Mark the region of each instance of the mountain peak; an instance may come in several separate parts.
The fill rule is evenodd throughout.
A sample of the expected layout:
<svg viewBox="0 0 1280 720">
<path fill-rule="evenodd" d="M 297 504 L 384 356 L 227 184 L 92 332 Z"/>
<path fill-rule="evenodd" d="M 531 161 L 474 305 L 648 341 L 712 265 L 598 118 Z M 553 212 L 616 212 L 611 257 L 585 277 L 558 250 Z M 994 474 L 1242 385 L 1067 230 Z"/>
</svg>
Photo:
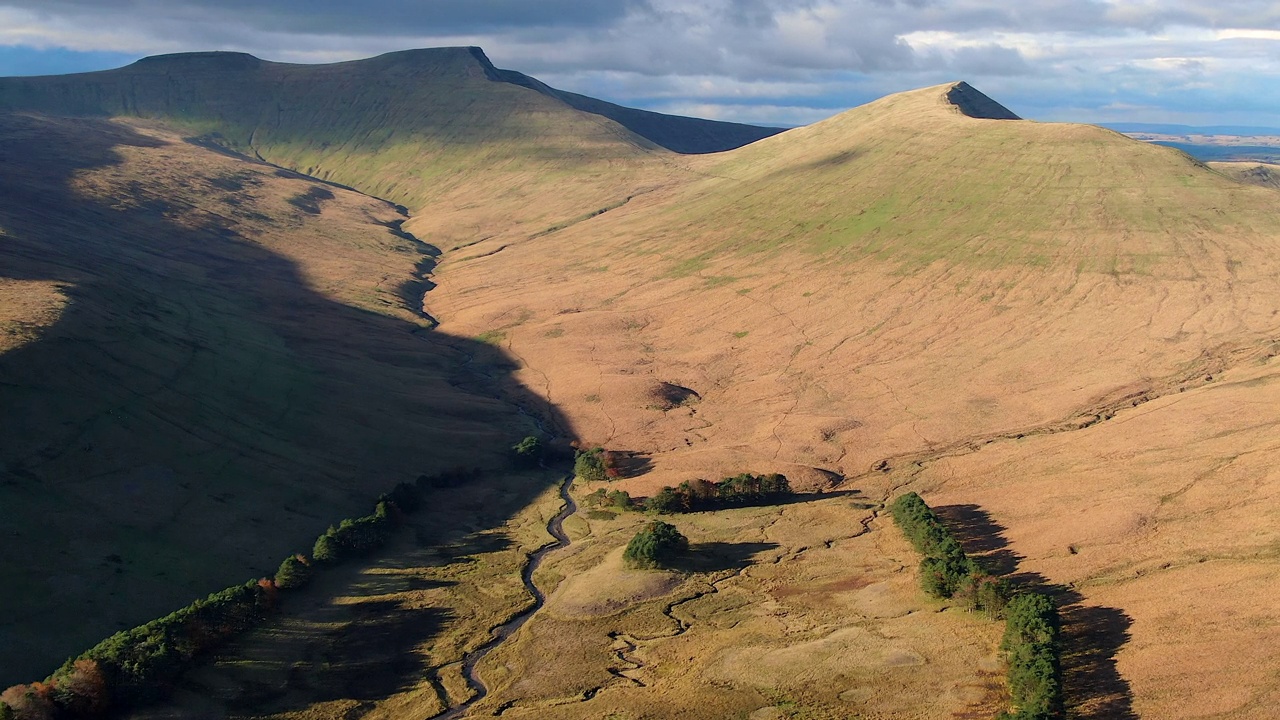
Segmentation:
<svg viewBox="0 0 1280 720">
<path fill-rule="evenodd" d="M 968 117 L 980 119 L 1007 120 L 1020 120 L 1021 118 L 1002 105 L 971 86 L 967 82 L 961 81 L 951 86 L 947 93 L 947 100 Z"/>
</svg>

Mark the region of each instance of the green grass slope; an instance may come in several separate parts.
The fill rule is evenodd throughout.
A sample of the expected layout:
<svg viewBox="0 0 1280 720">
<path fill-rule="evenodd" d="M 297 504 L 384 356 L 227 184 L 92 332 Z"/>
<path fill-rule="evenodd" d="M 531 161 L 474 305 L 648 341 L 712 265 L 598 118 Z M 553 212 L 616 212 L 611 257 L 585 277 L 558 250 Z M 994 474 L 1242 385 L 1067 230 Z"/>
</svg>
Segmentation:
<svg viewBox="0 0 1280 720">
<path fill-rule="evenodd" d="M 653 211 L 650 223 L 637 225 L 654 240 L 647 248 L 686 254 L 781 252 L 788 249 L 852 259 L 874 256 L 919 267 L 936 261 L 989 266 L 1007 263 L 1083 265 L 1085 269 L 1146 271 L 1162 265 L 1186 273 L 1187 242 L 1225 235 L 1259 242 L 1280 227 L 1259 189 L 1240 186 L 1179 152 L 1140 143 L 1100 127 L 972 117 L 963 110 L 986 107 L 996 117 L 1016 117 L 971 88 L 961 94 L 969 99 L 956 105 L 958 85 L 946 85 L 895 95 L 710 159 L 703 169 L 711 178 L 689 187 L 681 197 Z M 700 239 L 695 246 L 683 242 L 688 236 Z"/>
<path fill-rule="evenodd" d="M 238 53 L 198 53 L 151 57 L 117 70 L 77 75 L 0 79 L 0 109 L 36 111 L 57 115 L 126 116 L 161 120 L 228 147 L 313 176 L 342 183 L 415 209 L 431 204 L 465 206 L 480 203 L 509 208 L 503 220 L 550 224 L 572 216 L 556 214 L 562 208 L 598 208 L 620 201 L 642 185 L 646 167 L 662 168 L 667 145 L 686 151 L 722 150 L 778 131 L 647 113 L 555 91 L 522 75 L 497 70 L 478 48 L 442 48 L 391 53 L 370 59 L 325 65 L 276 64 Z M 551 195 L 561 199 L 549 205 L 538 198 Z"/>
</svg>

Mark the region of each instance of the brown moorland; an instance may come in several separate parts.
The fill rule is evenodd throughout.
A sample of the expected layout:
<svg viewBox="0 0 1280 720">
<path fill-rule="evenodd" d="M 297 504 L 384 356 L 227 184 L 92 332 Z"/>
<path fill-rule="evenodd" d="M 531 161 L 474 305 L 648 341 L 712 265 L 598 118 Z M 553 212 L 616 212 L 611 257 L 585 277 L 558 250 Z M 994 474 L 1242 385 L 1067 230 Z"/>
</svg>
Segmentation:
<svg viewBox="0 0 1280 720">
<path fill-rule="evenodd" d="M 441 332 L 512 356 L 529 407 L 555 407 L 582 441 L 632 453 L 636 470 L 616 485 L 640 496 L 690 478 L 778 470 L 804 488 L 857 488 L 871 502 L 825 519 L 804 516 L 838 501 L 693 519 L 691 533 L 697 543 L 766 543 L 729 585 L 743 603 L 700 609 L 707 622 L 644 647 L 600 643 L 618 628 L 674 621 L 661 611 L 684 584 L 716 583 L 697 568 L 677 584 L 641 583 L 627 599 L 592 594 L 576 579 L 619 577 L 611 554 L 626 541 L 607 519 L 577 531 L 580 541 L 543 567 L 553 593 L 543 611 L 482 664 L 494 709 L 545 718 L 607 707 L 623 718 L 660 699 L 671 713 L 699 716 L 698 683 L 726 683 L 725 712 L 831 711 L 837 658 L 879 655 L 858 637 L 890 632 L 875 614 L 832 619 L 830 607 L 862 598 L 861 570 L 900 556 L 892 530 L 871 522 L 871 532 L 842 544 L 832 527 L 857 528 L 876 503 L 910 487 L 947 511 L 971 545 L 1023 582 L 1048 587 L 1067 603 L 1068 700 L 1078 717 L 1267 717 L 1273 702 L 1279 615 L 1268 595 L 1276 586 L 1271 401 L 1278 307 L 1275 191 L 1239 184 L 1174 150 L 1149 146 L 1099 128 L 970 116 L 951 101 L 956 85 L 907 92 L 727 153 L 682 158 L 603 125 L 619 142 L 600 166 L 593 146 L 537 164 L 491 137 L 480 143 L 505 162 L 462 160 L 441 191 L 415 195 L 408 230 L 445 250 L 425 304 Z M 893 632 L 914 636 L 911 653 L 943 635 L 956 641 L 924 667 L 976 669 L 993 632 L 956 616 L 914 612 Z M 378 155 L 327 153 L 323 167 L 282 142 L 254 145 L 268 160 L 372 191 L 389 188 Z M 960 704 L 881 707 L 867 693 L 896 687 L 881 674 L 841 700 L 879 717 L 966 712 Z M 32 272 L 45 298 L 13 312 L 14 324 L 55 313 L 74 278 Z M 770 671 L 813 659 L 810 695 L 759 696 L 787 684 Z M 908 561 L 881 568 L 895 609 L 916 603 Z M 788 515 L 820 542 L 769 537 L 771 522 Z M 621 673 L 586 685 L 564 666 L 529 668 L 548 653 L 580 663 L 581 678 Z M 338 283 L 324 293 L 358 306 L 357 286 Z M 596 629 L 573 636 L 556 625 L 584 619 Z M 764 661 L 749 664 L 733 651 L 754 645 Z M 0 216 L 7 238 L 23 215 Z M 353 449 L 381 433 L 345 437 Z M 321 253 L 297 249 L 300 268 Z M 467 691 L 441 679 L 453 701 Z M 297 710 L 337 717 L 337 707 Z M 788 607 L 771 621 L 769 601 Z M 671 386 L 692 391 L 671 403 Z"/>
<path fill-rule="evenodd" d="M 497 333 L 522 363 L 520 378 L 562 408 L 584 440 L 646 455 L 650 472 L 620 484 L 638 496 L 685 479 L 751 470 L 781 472 L 816 485 L 842 475 L 875 498 L 917 488 L 933 503 L 978 506 L 991 514 L 1025 575 L 1070 597 L 1076 618 L 1097 618 L 1074 629 L 1114 653 L 1119 673 L 1106 672 L 1111 700 L 1090 700 L 1093 716 L 1264 717 L 1276 665 L 1265 658 L 1280 626 L 1266 588 L 1276 586 L 1268 442 L 1243 432 L 1275 422 L 1267 402 L 1233 405 L 1232 417 L 1192 415 L 1190 397 L 1224 395 L 1223 373 L 1257 372 L 1260 393 L 1277 336 L 1277 217 L 1273 191 L 1234 183 L 1178 152 L 1139 143 L 1100 128 L 966 117 L 946 100 L 946 87 L 897 95 L 826 121 L 693 163 L 702 176 L 563 231 L 506 245 L 501 257 L 446 257 L 427 305 L 457 334 Z M 1237 455 L 1256 458 L 1256 474 L 1220 476 L 1218 500 L 1181 508 L 1188 522 L 1160 528 L 1172 545 L 1150 543 L 1162 498 Z M 1124 433 L 1128 416 L 1164 417 L 1150 432 L 1179 428 L 1158 459 L 1140 452 L 1145 435 Z M 651 399 L 661 382 L 696 390 L 698 402 L 666 410 Z M 1139 569 L 1221 556 L 1224 563 L 1157 574 Z M 1030 457 L 1043 447 L 1068 447 L 1093 463 Z M 1096 455 L 1104 436 L 1116 450 L 1115 463 Z M 1026 448 L 1023 454 L 993 466 L 1011 448 Z M 1187 650 L 1197 643 L 1213 643 L 1214 653 Z M 1243 592 L 1206 593 L 1241 583 Z M 1106 554 L 1078 548 L 1107 544 Z"/>
</svg>

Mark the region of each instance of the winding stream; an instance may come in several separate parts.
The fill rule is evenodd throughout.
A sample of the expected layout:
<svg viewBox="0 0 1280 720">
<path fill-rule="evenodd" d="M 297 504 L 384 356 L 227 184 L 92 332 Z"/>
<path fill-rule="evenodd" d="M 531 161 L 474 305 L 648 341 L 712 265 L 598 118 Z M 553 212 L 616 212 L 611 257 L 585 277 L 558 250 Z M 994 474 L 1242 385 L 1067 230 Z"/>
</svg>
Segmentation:
<svg viewBox="0 0 1280 720">
<path fill-rule="evenodd" d="M 550 553 L 568 546 L 571 542 L 563 528 L 564 521 L 578 510 L 569 492 L 573 478 L 571 474 L 562 481 L 559 492 L 564 504 L 562 508 L 547 524 L 547 531 L 556 540 L 541 547 L 532 554 L 521 573 L 521 579 L 527 592 L 534 598 L 534 604 L 492 631 L 490 640 L 479 648 L 467 654 L 463 660 L 462 673 L 468 685 L 475 693 L 471 698 L 460 704 L 434 716 L 429 720 L 453 720 L 461 717 L 474 705 L 488 695 L 488 689 L 479 676 L 477 666 L 484 658 L 523 626 L 545 603 L 545 594 L 537 587 L 532 578 L 546 556 Z"/>
</svg>

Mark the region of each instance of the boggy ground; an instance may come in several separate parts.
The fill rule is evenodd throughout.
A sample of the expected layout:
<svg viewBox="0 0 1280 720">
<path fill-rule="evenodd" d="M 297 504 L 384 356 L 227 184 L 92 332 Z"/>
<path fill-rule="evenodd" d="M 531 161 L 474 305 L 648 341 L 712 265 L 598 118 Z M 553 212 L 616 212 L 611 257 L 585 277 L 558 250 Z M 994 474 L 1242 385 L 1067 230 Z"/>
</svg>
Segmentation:
<svg viewBox="0 0 1280 720">
<path fill-rule="evenodd" d="M 814 496 L 783 506 L 729 510 L 667 517 L 690 539 L 691 551 L 674 572 L 625 569 L 621 557 L 625 544 L 648 517 L 588 510 L 572 519 L 573 545 L 549 558 L 537 580 L 553 588 L 546 606 L 514 639 L 489 656 L 479 669 L 492 691 L 475 713 L 500 712 L 503 717 L 553 718 L 926 718 L 991 717 L 1008 703 L 997 648 L 1002 625 L 985 617 L 927 600 L 918 588 L 915 552 L 886 519 L 873 519 L 875 506 L 855 491 Z"/>
<path fill-rule="evenodd" d="M 555 489 L 546 489 L 530 503 L 523 488 L 550 488 L 552 476 L 541 473 L 505 474 L 488 482 L 441 491 L 437 501 L 452 508 L 449 514 L 413 515 L 377 557 L 320 573 L 318 582 L 286 596 L 280 614 L 225 648 L 185 677 L 169 701 L 131 714 L 135 718 L 219 717 L 370 718 L 431 717 L 469 698 L 472 692 L 461 675 L 461 658 L 487 641 L 489 631 L 532 603 L 520 580 L 520 570 L 530 552 L 551 540 L 545 528 L 562 503 Z"/>
</svg>

